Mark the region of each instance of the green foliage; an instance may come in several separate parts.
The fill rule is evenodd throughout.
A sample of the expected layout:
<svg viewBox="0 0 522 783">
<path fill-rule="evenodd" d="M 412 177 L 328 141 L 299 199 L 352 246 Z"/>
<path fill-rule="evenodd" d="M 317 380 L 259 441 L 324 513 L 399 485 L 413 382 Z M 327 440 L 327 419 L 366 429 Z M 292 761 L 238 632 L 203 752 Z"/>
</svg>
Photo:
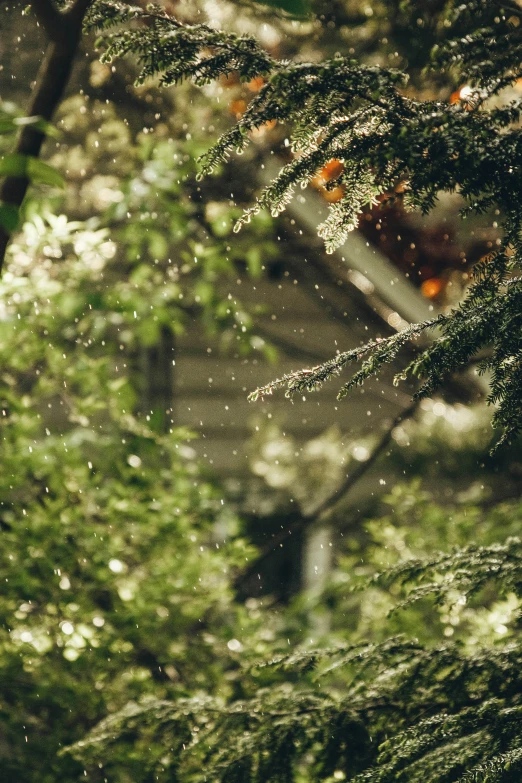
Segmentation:
<svg viewBox="0 0 522 783">
<path fill-rule="evenodd" d="M 244 241 L 229 245 L 235 211 L 226 200 L 214 200 L 202 208 L 192 194 L 196 191 L 194 156 L 198 151 L 198 137 L 179 140 L 179 133 L 133 134 L 112 105 L 75 96 L 64 103 L 59 121 L 63 143 L 51 160 L 51 166 L 68 171 L 67 191 L 25 204 L 26 223 L 12 242 L 1 286 L 0 353 L 1 361 L 2 481 L 0 489 L 0 558 L 6 583 L 0 602 L 0 658 L 7 682 L 0 700 L 1 766 L 5 780 L 28 783 L 77 780 L 84 772 L 70 756 L 57 757 L 60 748 L 84 735 L 94 724 L 133 698 L 186 698 L 200 691 L 228 693 L 237 689 L 237 653 L 226 645 L 238 636 L 245 644 L 259 623 L 234 597 L 229 577 L 253 552 L 240 536 L 241 522 L 225 501 L 224 493 L 196 464 L 189 431 L 174 426 L 172 412 L 152 399 L 142 416 L 144 389 L 150 382 L 140 369 L 144 354 L 167 332 L 174 339 L 189 328 L 220 338 L 221 346 L 242 355 L 257 350 L 272 356 L 270 345 L 256 335 L 254 313 L 228 293 L 239 264 L 261 274 L 251 243 L 266 261 L 274 252 L 271 221 L 261 214 Z M 162 743 L 150 744 L 148 752 L 127 755 L 137 779 L 166 753 Z M 62 209 L 89 220 L 68 219 Z M 258 639 L 258 653 L 267 646 Z"/>
<path fill-rule="evenodd" d="M 262 73 L 268 73 L 275 63 L 252 38 L 228 35 L 204 25 L 185 26 L 166 14 L 161 7 L 149 5 L 147 10 L 121 3 L 95 3 L 89 11 L 85 25 L 87 30 L 106 30 L 118 25 L 135 21 L 143 21 L 145 26 L 114 33 L 107 33 L 103 39 L 106 48 L 102 61 L 107 62 L 130 53 L 137 54 L 141 70 L 138 80 L 140 84 L 154 76 L 161 76 L 160 83 L 167 86 L 185 79 L 193 79 L 197 85 L 204 85 L 219 76 L 237 70 L 242 79 L 248 80 Z"/>
<path fill-rule="evenodd" d="M 204 779 L 205 774 L 219 780 L 282 781 L 340 779 L 358 781 L 418 781 L 515 780 L 519 767 L 520 748 L 517 727 L 520 717 L 519 688 L 520 648 L 489 649 L 471 660 L 452 644 L 428 651 L 397 638 L 378 646 L 364 645 L 348 650 L 314 652 L 324 666 L 313 678 L 318 686 L 297 685 L 287 678 L 251 699 L 225 709 L 215 702 L 176 706 L 151 702 L 143 710 L 154 714 L 156 731 L 173 731 L 173 720 L 191 721 L 191 710 L 198 709 L 200 727 L 190 755 L 205 761 L 205 769 L 195 779 Z M 128 733 L 128 719 L 139 711 L 134 708 L 112 718 L 73 750 L 84 761 L 100 759 L 100 746 L 106 744 L 108 760 L 112 743 Z M 327 687 L 334 673 L 346 670 L 350 673 L 350 683 L 340 699 Z M 484 777 L 484 770 L 497 774 L 490 778 Z M 511 767 L 514 776 L 502 777 Z M 167 774 L 157 779 L 178 779 Z M 296 672 L 295 660 L 287 663 Z"/>
<path fill-rule="evenodd" d="M 238 266 L 257 278 L 276 253 L 275 229 L 268 215 L 261 213 L 238 242 L 231 243 L 233 221 L 239 211 L 219 191 L 203 205 L 195 178 L 195 159 L 201 150 L 199 134 L 187 134 L 164 123 L 154 132 L 132 133 L 114 105 L 75 97 L 63 104 L 61 124 L 65 145 L 52 159 L 53 165 L 69 171 L 66 201 L 49 203 L 48 210 L 63 210 L 87 218 L 89 227 L 106 230 L 114 256 L 106 273 L 114 285 L 115 300 L 119 300 L 126 324 L 123 343 L 131 352 L 139 344 L 154 345 L 163 328 L 177 336 L 192 327 L 195 319 L 201 332 L 218 340 L 222 349 L 245 356 L 255 350 L 271 360 L 275 350 L 256 333 L 255 316 L 263 310 L 263 304 L 247 306 L 235 292 L 232 299 L 230 291 L 237 278 Z M 70 239 L 66 232 L 58 241 Z"/>
<path fill-rule="evenodd" d="M 156 76 L 164 86 L 189 78 L 199 85 L 236 71 L 242 80 L 261 74 L 266 81 L 237 122 L 202 158 L 202 174 L 211 172 L 234 151 L 243 152 L 253 131 L 270 120 L 287 126 L 294 155 L 237 224 L 237 229 L 261 208 L 268 208 L 274 216 L 284 210 L 298 186 L 305 187 L 319 170 L 333 159 L 341 161 L 344 168 L 330 186 L 344 186 L 345 196 L 330 208 L 330 214 L 319 230 L 329 252 L 340 246 L 356 224 L 361 209 L 380 196 L 403 199 L 409 206 L 426 212 L 434 206 L 439 191 L 458 191 L 465 204 L 464 212 L 482 213 L 493 208 L 501 214 L 503 237 L 500 244 L 475 270 L 475 278 L 463 303 L 446 316 L 409 328 L 383 345 L 373 343 L 309 371 L 287 377 L 289 391 L 316 388 L 348 361 L 370 354 L 343 392 L 378 371 L 381 365 L 394 359 L 400 347 L 426 330 L 439 327 L 435 341 L 410 364 L 405 373 L 425 378 L 417 396 L 430 395 L 448 374 L 462 370 L 483 347 L 490 352 L 478 365 L 479 373 L 489 373 L 491 389 L 488 401 L 496 406 L 493 423 L 504 431 L 498 443 L 510 442 L 522 429 L 520 315 L 521 278 L 515 276 L 522 259 L 520 212 L 520 120 L 522 101 L 509 90 L 522 75 L 519 53 L 522 39 L 520 9 L 493 2 L 450 3 L 437 19 L 441 31 L 431 67 L 455 80 L 455 87 L 467 82 L 467 90 L 457 102 L 409 97 L 406 73 L 363 64 L 343 55 L 318 63 L 278 61 L 264 52 L 254 39 L 217 31 L 201 25 L 184 25 L 152 6 L 146 11 L 127 5 L 97 2 L 88 16 L 87 29 L 119 28 L 102 36 L 105 62 L 133 52 L 142 66 L 138 82 Z M 258 390 L 257 394 L 268 393 L 281 381 Z"/>
<path fill-rule="evenodd" d="M 192 166 L 180 144 L 155 140 L 138 144 L 142 167 L 116 178 L 113 203 L 103 219 L 87 224 L 51 214 L 29 220 L 11 251 L 11 264 L 3 279 L 0 333 L 3 471 L 0 480 L 1 559 L 6 582 L 0 600 L 0 662 L 6 681 L 0 706 L 4 777 L 17 783 L 87 780 L 120 783 L 211 780 L 226 783 L 332 783 L 343 779 L 363 783 L 503 783 L 520 780 L 522 763 L 520 604 L 522 597 L 519 503 L 493 508 L 443 506 L 417 488 L 398 487 L 388 499 L 392 513 L 368 523 L 360 541 L 349 543 L 341 589 L 329 588 L 340 643 L 323 650 L 302 646 L 268 662 L 271 616 L 233 601 L 227 574 L 253 555 L 243 540 L 228 536 L 241 526 L 215 486 L 195 466 L 186 433 L 134 414 L 140 397 L 131 360 L 156 342 L 163 328 L 177 335 L 197 313 L 211 330 L 235 329 L 245 350 L 253 345 L 249 323 L 216 292 L 218 280 L 241 259 L 257 274 L 261 267 L 259 253 L 228 249 L 231 210 L 222 202 L 211 202 L 203 215 L 187 196 Z M 157 76 L 165 86 L 189 77 L 200 85 L 236 71 L 244 81 L 261 74 L 266 81 L 237 123 L 202 160 L 206 172 L 246 146 L 251 131 L 274 119 L 288 129 L 294 156 L 240 224 L 264 207 L 279 214 L 295 191 L 334 157 L 345 165 L 335 183 L 346 189 L 321 230 L 331 250 L 355 227 L 359 209 L 381 195 L 404 196 L 414 208 L 430 209 L 440 190 L 459 190 L 471 211 L 499 210 L 504 234 L 494 253 L 479 266 L 466 300 L 452 312 L 336 357 L 326 364 L 286 376 L 257 392 L 264 395 L 284 384 L 291 393 L 314 390 L 353 359 L 365 361 L 342 393 L 391 362 L 406 343 L 429 329 L 438 329 L 436 340 L 408 368 L 426 379 L 419 395 L 430 395 L 445 375 L 465 366 L 482 346 L 492 350 L 479 369 L 491 372 L 492 397 L 506 441 L 521 429 L 520 258 L 520 99 L 505 92 L 520 76 L 520 11 L 497 3 L 447 4 L 432 62 L 459 86 L 465 77 L 471 88 L 459 103 L 412 98 L 403 74 L 338 56 L 319 64 L 279 62 L 251 38 L 179 23 L 161 11 L 99 1 L 90 10 L 86 28 L 102 30 L 106 59 L 137 54 L 142 80 Z M 365 591 L 346 597 L 346 589 L 363 572 Z M 394 635 L 397 628 L 422 637 L 422 642 Z M 409 611 L 385 620 L 394 603 Z"/>
<path fill-rule="evenodd" d="M 498 580 L 502 595 L 514 594 L 522 595 L 520 580 L 522 576 L 521 543 L 519 538 L 509 538 L 505 543 L 488 546 L 469 546 L 464 549 L 457 549 L 448 554 L 439 554 L 431 560 L 408 560 L 375 577 L 377 583 L 392 584 L 396 582 L 411 586 L 404 606 L 428 596 L 434 596 L 438 602 L 443 603 L 456 594 L 464 603 L 492 580 Z"/>
<path fill-rule="evenodd" d="M 136 289 L 134 307 L 145 314 L 141 285 L 148 279 L 151 286 L 164 285 L 163 274 L 178 283 L 171 302 L 177 298 L 176 309 L 184 314 L 179 330 L 186 328 L 190 318 L 197 316 L 206 334 L 219 338 L 222 347 L 245 355 L 257 349 L 271 359 L 274 354 L 269 345 L 256 334 L 255 323 L 256 307 L 249 308 L 234 295 L 234 307 L 225 284 L 236 277 L 237 265 L 244 265 L 253 277 L 261 275 L 260 260 L 255 253 L 256 245 L 267 263 L 275 254 L 272 225 L 260 216 L 243 242 L 229 245 L 235 210 L 223 201 L 208 202 L 202 215 L 190 191 L 190 180 L 194 184 L 194 157 L 187 151 L 188 145 L 165 139 L 158 139 L 151 135 L 140 141 L 137 150 L 137 169 L 118 183 L 118 202 L 108 208 L 103 217 L 104 224 L 112 228 L 112 236 L 124 250 L 127 261 L 132 268 L 133 283 Z M 158 288 L 155 296 L 158 308 L 170 298 L 165 289 Z M 156 320 L 157 328 L 149 333 L 149 345 L 155 342 L 161 322 Z M 148 258 L 153 258 L 156 269 L 150 266 Z M 169 324 L 169 315 L 165 314 L 164 324 Z"/>
<path fill-rule="evenodd" d="M 422 491 L 419 480 L 410 485 L 397 484 L 386 499 L 388 515 L 377 514 L 365 523 L 366 534 L 344 531 L 346 553 L 332 585 L 317 601 L 332 611 L 336 646 L 324 649 L 303 646 L 252 667 L 246 662 L 241 673 L 243 697 L 231 701 L 198 699 L 184 705 L 144 701 L 112 716 L 72 749 L 95 780 L 95 767 L 102 763 L 104 774 L 118 781 L 118 763 L 126 770 L 127 758 L 154 735 L 166 747 L 174 747 L 172 738 L 197 727 L 178 760 L 182 766 L 171 772 L 172 757 L 153 769 L 159 780 L 227 780 L 307 782 L 333 780 L 448 783 L 473 780 L 517 781 L 519 774 L 520 743 L 517 728 L 520 717 L 520 614 L 522 565 L 519 539 L 511 538 L 501 545 L 494 542 L 501 536 L 519 530 L 520 500 L 481 506 L 485 498 L 472 486 L 443 506 L 444 485 Z M 441 545 L 454 548 L 450 554 L 428 555 Z M 473 537 L 485 543 L 479 547 L 468 543 Z M 421 636 L 421 641 L 407 641 L 407 636 Z M 336 524 L 347 525 L 343 513 Z"/>
<path fill-rule="evenodd" d="M 29 125 L 45 134 L 49 136 L 56 136 L 57 133 L 54 127 L 40 117 L 28 117 L 18 116 L 15 109 L 12 105 L 8 104 L 8 111 L 5 107 L 5 103 L 0 110 L 0 135 L 17 133 L 22 128 Z"/>
<path fill-rule="evenodd" d="M 150 702 L 142 707 L 149 717 L 131 724 L 140 737 L 149 730 L 149 720 L 167 745 L 174 730 L 184 736 L 198 713 L 198 731 L 181 759 L 180 779 L 271 781 L 319 781 L 327 779 L 393 782 L 426 780 L 432 783 L 475 781 L 515 781 L 520 772 L 520 681 L 521 649 L 518 640 L 504 646 L 482 648 L 469 656 L 457 642 L 427 648 L 399 637 L 375 644 L 294 653 L 243 674 L 243 686 L 253 691 L 252 696 L 227 706 L 215 701 L 173 705 Z M 140 710 L 132 706 L 98 727 L 72 750 L 88 767 L 102 761 L 110 772 L 112 755 L 129 734 L 129 722 Z M 452 565 L 457 572 L 465 559 L 472 573 L 477 554 L 473 549 L 456 554 Z M 165 761 L 165 770 L 155 770 L 159 780 L 179 779 Z"/>
<path fill-rule="evenodd" d="M 2 475 L 0 481 L 0 558 L 4 582 L 0 603 L 0 661 L 4 675 L 0 711 L 2 770 L 5 781 L 77 780 L 83 770 L 68 756 L 57 758 L 59 748 L 77 739 L 104 716 L 138 697 L 170 698 L 219 689 L 223 695 L 234 689 L 237 665 L 226 644 L 241 629 L 242 640 L 257 626 L 240 604 L 234 603 L 228 574 L 252 555 L 251 549 L 238 536 L 240 522 L 224 500 L 223 491 L 206 478 L 195 463 L 189 431 L 171 426 L 167 435 L 158 434 L 153 416 L 135 417 L 139 388 L 133 358 L 148 346 L 157 322 L 181 329 L 187 312 L 179 294 L 197 284 L 193 279 L 171 279 L 168 265 L 159 286 L 157 266 L 136 266 L 127 279 L 115 281 L 118 247 L 105 230 L 50 214 L 27 223 L 10 250 L 10 262 L 1 283 L 2 317 L 0 321 L 0 414 L 2 422 Z M 136 779 L 165 752 L 157 743 L 147 756 L 138 753 L 132 763 Z"/>
<path fill-rule="evenodd" d="M 310 0 L 234 0 L 238 5 L 249 6 L 266 6 L 283 12 L 283 14 L 295 18 L 304 18 L 310 15 L 311 11 L 311 5 Z"/>
</svg>

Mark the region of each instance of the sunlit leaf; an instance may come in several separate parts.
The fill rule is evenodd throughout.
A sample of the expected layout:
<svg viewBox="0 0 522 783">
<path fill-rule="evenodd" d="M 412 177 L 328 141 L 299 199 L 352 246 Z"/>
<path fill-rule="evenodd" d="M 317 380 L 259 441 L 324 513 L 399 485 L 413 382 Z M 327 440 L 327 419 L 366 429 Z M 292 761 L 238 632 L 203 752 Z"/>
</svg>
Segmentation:
<svg viewBox="0 0 522 783">
<path fill-rule="evenodd" d="M 58 130 L 50 123 L 41 117 L 39 116 L 31 116 L 29 117 L 18 117 L 13 120 L 16 127 L 31 126 L 36 130 L 38 130 L 45 134 L 45 135 L 55 137 L 59 135 Z"/>
</svg>

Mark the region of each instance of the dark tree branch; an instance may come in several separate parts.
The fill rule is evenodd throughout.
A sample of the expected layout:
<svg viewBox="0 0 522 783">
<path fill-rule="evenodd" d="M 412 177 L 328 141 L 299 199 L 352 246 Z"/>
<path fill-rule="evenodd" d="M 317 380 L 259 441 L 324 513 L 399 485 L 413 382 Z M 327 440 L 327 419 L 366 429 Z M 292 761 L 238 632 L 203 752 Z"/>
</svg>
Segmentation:
<svg viewBox="0 0 522 783">
<path fill-rule="evenodd" d="M 35 86 L 26 112 L 27 116 L 38 116 L 49 122 L 61 101 L 69 79 L 80 39 L 83 19 L 92 0 L 78 0 L 67 12 L 59 12 L 50 0 L 33 0 L 31 6 L 38 22 L 44 30 L 49 40 L 46 52 L 40 68 Z M 10 176 L 5 178 L 0 190 L 0 201 L 18 208 L 22 205 L 29 183 L 28 178 L 17 176 Z M 38 157 L 46 134 L 29 125 L 21 130 L 14 152 L 26 156 Z M 0 226 L 0 271 L 1 273 L 7 247 L 10 240 L 10 233 Z"/>
<path fill-rule="evenodd" d="M 49 40 L 55 42 L 63 38 L 65 27 L 65 15 L 60 13 L 52 1 L 53 0 L 31 0 L 30 5 L 31 9 L 38 23 L 44 30 Z"/>
<path fill-rule="evenodd" d="M 420 400 L 416 400 L 406 409 L 401 411 L 393 420 L 389 426 L 385 431 L 371 453 L 368 459 L 364 462 L 359 462 L 354 471 L 347 475 L 343 483 L 312 512 L 305 516 L 305 522 L 319 519 L 331 511 L 338 503 L 367 472 L 375 463 L 385 448 L 389 445 L 394 431 L 397 426 L 404 421 L 412 417 L 417 410 Z"/>
<path fill-rule="evenodd" d="M 63 17 L 68 25 L 72 25 L 79 28 L 79 32 L 81 32 L 81 27 L 86 13 L 93 1 L 94 0 L 77 0 L 68 10 L 63 13 Z"/>
<path fill-rule="evenodd" d="M 313 522 L 318 521 L 327 516 L 346 494 L 350 491 L 375 463 L 390 442 L 394 430 L 402 422 L 412 417 L 417 410 L 420 400 L 416 399 L 409 407 L 402 411 L 395 417 L 374 448 L 368 460 L 359 463 L 352 472 L 348 474 L 343 483 L 317 507 L 313 511 L 301 515 L 290 523 L 287 528 L 273 537 L 269 543 L 260 553 L 253 563 L 249 565 L 236 576 L 234 583 L 236 589 L 240 587 L 256 572 L 260 565 L 268 559 L 276 548 L 284 544 L 293 535 L 300 532 Z"/>
</svg>

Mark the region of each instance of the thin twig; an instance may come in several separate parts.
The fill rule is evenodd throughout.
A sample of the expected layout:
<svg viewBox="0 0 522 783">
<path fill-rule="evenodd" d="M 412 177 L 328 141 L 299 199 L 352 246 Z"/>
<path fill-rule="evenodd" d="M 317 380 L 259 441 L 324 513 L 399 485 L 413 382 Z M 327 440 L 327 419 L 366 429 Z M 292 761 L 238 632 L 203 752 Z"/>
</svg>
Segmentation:
<svg viewBox="0 0 522 783">
<path fill-rule="evenodd" d="M 360 480 L 375 463 L 381 454 L 388 445 L 395 429 L 400 423 L 412 417 L 416 411 L 420 402 L 417 398 L 408 408 L 401 411 L 393 420 L 371 452 L 369 459 L 358 464 L 356 468 L 347 476 L 340 486 L 317 507 L 312 511 L 301 515 L 289 524 L 287 528 L 273 537 L 269 543 L 260 553 L 253 563 L 249 565 L 238 574 L 234 580 L 234 584 L 236 588 L 240 587 L 256 572 L 260 565 L 268 559 L 276 548 L 283 545 L 293 535 L 301 531 L 312 522 L 316 522 L 327 516 L 340 501 Z"/>
</svg>

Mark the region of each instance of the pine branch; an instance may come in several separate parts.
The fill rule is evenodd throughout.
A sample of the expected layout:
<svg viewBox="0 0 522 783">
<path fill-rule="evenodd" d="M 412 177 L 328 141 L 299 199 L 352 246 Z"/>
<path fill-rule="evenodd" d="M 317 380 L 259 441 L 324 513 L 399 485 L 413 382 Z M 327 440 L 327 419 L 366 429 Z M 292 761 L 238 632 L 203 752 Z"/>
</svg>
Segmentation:
<svg viewBox="0 0 522 783">
<path fill-rule="evenodd" d="M 414 559 L 403 562 L 374 577 L 371 582 L 389 587 L 394 583 L 409 587 L 406 599 L 397 605 L 396 609 L 402 608 L 427 597 L 434 597 L 439 604 L 448 600 L 448 596 L 456 595 L 467 600 L 481 590 L 492 580 L 498 583 L 501 596 L 511 593 L 522 594 L 522 544 L 519 538 L 512 537 L 502 544 L 495 544 L 485 547 L 472 544 L 467 547 L 458 549 L 446 554 L 440 553 L 428 560 Z"/>
<path fill-rule="evenodd" d="M 522 26 L 504 11 L 502 3 L 471 0 L 465 3 L 450 2 L 440 20 L 447 36 L 434 51 L 432 67 L 455 75 L 461 85 L 464 78 L 471 88 L 465 98 L 452 104 L 439 100 L 417 100 L 405 94 L 407 73 L 362 64 L 341 55 L 320 63 L 288 62 L 271 58 L 254 39 L 208 28 L 204 25 L 183 25 L 158 9 L 143 11 L 131 6 L 99 0 L 88 17 L 87 26 L 102 30 L 105 62 L 133 53 L 141 66 L 138 82 L 155 77 L 165 86 L 188 78 L 201 85 L 236 71 L 242 81 L 262 74 L 264 84 L 237 122 L 202 158 L 202 175 L 211 172 L 235 151 L 242 152 L 249 143 L 252 131 L 271 121 L 287 127 L 293 157 L 236 224 L 236 231 L 262 208 L 278 216 L 293 197 L 297 188 L 306 186 L 332 159 L 342 164 L 334 184 L 345 189 L 342 199 L 330 207 L 329 215 L 319 229 L 328 253 L 340 246 L 356 226 L 361 210 L 384 194 L 425 212 L 433 208 L 440 191 L 459 192 L 465 201 L 464 213 L 480 213 L 493 208 L 500 212 L 504 237 L 501 247 L 479 266 L 465 301 L 449 315 L 413 326 L 387 340 L 336 356 L 330 362 L 277 379 L 250 395 L 250 400 L 286 385 L 288 395 L 315 389 L 353 360 L 364 359 L 362 366 L 341 390 L 340 397 L 395 359 L 405 343 L 436 326 L 443 335 L 409 365 L 407 372 L 425 379 L 417 395 L 431 395 L 449 373 L 465 368 L 478 352 L 493 348 L 492 360 L 478 365 L 492 374 L 490 402 L 498 407 L 492 421 L 504 431 L 498 444 L 508 443 L 522 431 L 522 405 L 519 392 L 522 376 L 520 314 L 520 287 L 514 284 L 506 291 L 507 280 L 522 266 L 522 221 L 515 206 L 522 200 L 522 99 L 501 103 L 502 91 L 522 77 Z M 139 19 L 150 21 L 146 33 L 134 27 Z"/>
<path fill-rule="evenodd" d="M 520 699 L 522 652 L 520 645 L 485 650 L 471 658 L 451 643 L 431 650 L 397 637 L 383 643 L 324 650 L 299 650 L 256 668 L 257 675 L 272 676 L 270 687 L 261 688 L 252 696 L 226 705 L 214 699 L 179 700 L 176 704 L 153 699 L 141 705 L 131 704 L 96 727 L 86 739 L 69 750 L 87 766 L 97 767 L 100 758 L 110 757 L 118 743 L 152 729 L 157 739 L 180 750 L 163 763 L 182 779 L 202 780 L 203 775 L 219 781 L 298 781 L 305 765 L 310 783 L 318 783 L 339 770 L 353 783 L 397 783 L 401 780 L 446 783 L 450 781 L 516 781 L 522 749 L 519 733 L 522 704 Z M 337 679 L 342 671 L 345 675 L 344 691 L 327 686 L 333 673 Z M 503 777 L 508 769 L 514 770 L 513 776 Z M 199 733 L 189 731 L 195 722 Z M 300 686 L 295 683 L 296 675 L 303 680 Z M 179 737 L 186 750 L 181 755 Z M 312 686 L 319 679 L 321 687 Z"/>
<path fill-rule="evenodd" d="M 350 363 L 362 359 L 365 355 L 370 355 L 363 367 L 349 382 L 342 387 L 338 395 L 339 400 L 345 396 L 350 388 L 361 383 L 365 378 L 374 373 L 385 363 L 393 359 L 403 345 L 419 336 L 424 332 L 445 323 L 445 316 L 439 316 L 421 324 L 415 324 L 387 338 L 377 338 L 363 346 L 340 353 L 334 358 L 312 368 L 289 373 L 250 393 L 249 400 L 254 402 L 272 394 L 276 389 L 286 387 L 285 396 L 290 398 L 296 394 L 302 394 L 318 390 L 328 380 L 337 375 Z"/>
</svg>

